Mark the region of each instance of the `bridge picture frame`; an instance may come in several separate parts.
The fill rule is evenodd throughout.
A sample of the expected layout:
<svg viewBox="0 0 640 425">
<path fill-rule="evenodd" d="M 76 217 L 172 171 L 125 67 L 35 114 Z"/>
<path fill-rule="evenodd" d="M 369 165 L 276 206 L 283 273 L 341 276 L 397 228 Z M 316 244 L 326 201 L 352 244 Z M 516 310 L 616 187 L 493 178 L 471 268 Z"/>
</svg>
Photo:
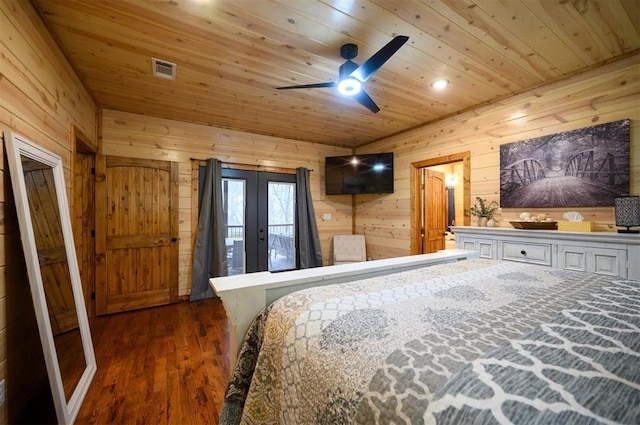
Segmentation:
<svg viewBox="0 0 640 425">
<path fill-rule="evenodd" d="M 630 119 L 616 121 L 509 143 L 500 146 L 500 207 L 505 208 L 582 207 L 614 207 L 616 197 L 629 196 L 630 184 Z"/>
</svg>

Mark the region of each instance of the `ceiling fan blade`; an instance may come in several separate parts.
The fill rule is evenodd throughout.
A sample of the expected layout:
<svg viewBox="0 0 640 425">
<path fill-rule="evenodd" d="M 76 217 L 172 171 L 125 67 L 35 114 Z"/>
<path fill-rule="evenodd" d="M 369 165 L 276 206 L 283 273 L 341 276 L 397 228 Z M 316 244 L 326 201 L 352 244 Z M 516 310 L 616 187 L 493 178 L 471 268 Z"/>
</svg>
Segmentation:
<svg viewBox="0 0 640 425">
<path fill-rule="evenodd" d="M 363 82 L 365 82 L 401 47 L 408 41 L 409 37 L 407 36 L 397 36 L 393 39 L 367 60 L 349 75 Z"/>
<path fill-rule="evenodd" d="M 320 83 L 303 85 L 291 86 L 281 87 L 277 87 L 275 88 L 279 90 L 294 89 L 314 88 L 318 88 L 336 87 L 338 83 L 336 82 L 326 82 L 324 83 Z"/>
<path fill-rule="evenodd" d="M 360 92 L 352 96 L 355 100 L 368 109 L 373 113 L 377 113 L 380 109 L 370 96 L 361 88 Z"/>
</svg>

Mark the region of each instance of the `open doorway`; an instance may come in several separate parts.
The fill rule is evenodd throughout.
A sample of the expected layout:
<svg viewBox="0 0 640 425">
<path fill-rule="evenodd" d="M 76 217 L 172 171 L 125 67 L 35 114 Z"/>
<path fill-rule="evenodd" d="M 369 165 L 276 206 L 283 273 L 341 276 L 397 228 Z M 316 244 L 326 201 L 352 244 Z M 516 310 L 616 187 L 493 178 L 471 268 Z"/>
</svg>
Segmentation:
<svg viewBox="0 0 640 425">
<path fill-rule="evenodd" d="M 411 163 L 411 195 L 412 203 L 411 226 L 411 254 L 419 254 L 433 252 L 447 247 L 447 238 L 449 248 L 454 245 L 453 238 L 447 235 L 447 229 L 452 222 L 457 225 L 470 225 L 470 219 L 464 212 L 470 208 L 470 152 L 460 153 Z"/>
<path fill-rule="evenodd" d="M 73 160 L 72 167 L 72 225 L 75 241 L 77 258 L 88 317 L 95 317 L 95 305 L 93 299 L 95 288 L 95 186 L 94 174 L 95 170 L 96 153 L 89 138 L 76 126 L 72 125 Z"/>
</svg>

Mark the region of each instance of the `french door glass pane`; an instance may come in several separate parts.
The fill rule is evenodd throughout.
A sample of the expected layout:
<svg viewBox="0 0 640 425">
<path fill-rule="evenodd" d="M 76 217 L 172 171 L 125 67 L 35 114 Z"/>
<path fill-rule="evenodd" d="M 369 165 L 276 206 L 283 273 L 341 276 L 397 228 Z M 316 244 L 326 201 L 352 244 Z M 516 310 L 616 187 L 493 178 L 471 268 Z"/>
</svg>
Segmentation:
<svg viewBox="0 0 640 425">
<path fill-rule="evenodd" d="M 246 193 L 245 180 L 237 179 L 223 178 L 223 201 L 226 226 L 227 230 L 226 235 L 225 242 L 227 253 L 227 261 L 228 275 L 245 274 L 245 242 L 246 238 L 245 213 Z"/>
<path fill-rule="evenodd" d="M 268 221 L 269 261 L 269 271 L 280 270 L 294 269 L 296 264 L 295 233 L 295 183 L 274 182 L 270 181 L 268 185 Z"/>
</svg>

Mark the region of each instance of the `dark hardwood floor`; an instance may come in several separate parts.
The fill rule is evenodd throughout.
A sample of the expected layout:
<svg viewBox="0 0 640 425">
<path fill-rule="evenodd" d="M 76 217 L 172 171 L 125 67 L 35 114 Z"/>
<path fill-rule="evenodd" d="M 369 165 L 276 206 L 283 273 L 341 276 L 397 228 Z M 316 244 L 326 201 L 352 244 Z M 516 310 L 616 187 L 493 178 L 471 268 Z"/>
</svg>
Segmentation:
<svg viewBox="0 0 640 425">
<path fill-rule="evenodd" d="M 90 322 L 98 369 L 78 416 L 76 424 L 218 424 L 219 413 L 229 374 L 228 349 L 228 324 L 221 301 L 216 298 L 191 303 L 181 302 L 177 304 L 94 318 Z"/>
</svg>

